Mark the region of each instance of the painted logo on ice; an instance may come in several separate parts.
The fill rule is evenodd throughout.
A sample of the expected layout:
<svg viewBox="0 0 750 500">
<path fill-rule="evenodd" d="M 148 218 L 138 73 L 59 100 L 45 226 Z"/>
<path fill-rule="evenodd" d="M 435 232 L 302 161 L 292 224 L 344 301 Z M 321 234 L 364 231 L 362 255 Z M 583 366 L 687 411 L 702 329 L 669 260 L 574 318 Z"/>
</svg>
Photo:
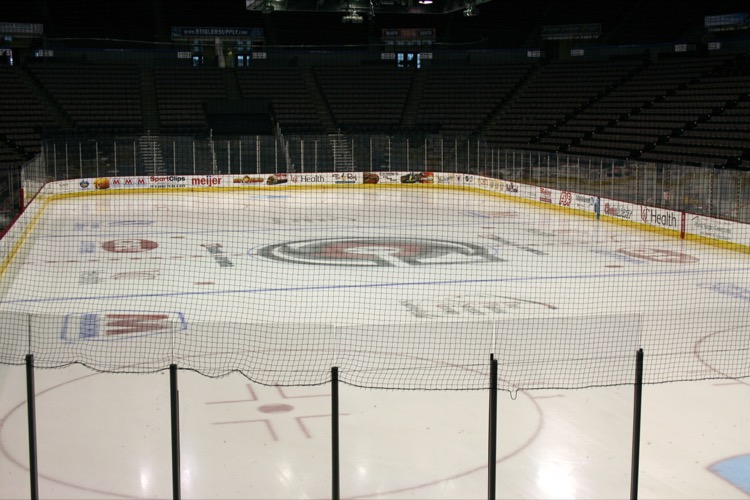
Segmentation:
<svg viewBox="0 0 750 500">
<path fill-rule="evenodd" d="M 407 266 L 465 264 L 503 261 L 485 248 L 478 245 L 440 240 L 385 237 L 387 238 L 352 238 L 308 240 L 277 244 L 261 248 L 253 253 L 262 257 L 289 263 L 340 266 Z"/>
<path fill-rule="evenodd" d="M 60 338 L 67 343 L 86 341 L 107 341 L 161 334 L 176 333 L 181 332 L 187 329 L 185 314 L 177 312 L 128 311 L 108 311 L 104 312 L 80 313 L 67 315 L 64 319 Z"/>
</svg>

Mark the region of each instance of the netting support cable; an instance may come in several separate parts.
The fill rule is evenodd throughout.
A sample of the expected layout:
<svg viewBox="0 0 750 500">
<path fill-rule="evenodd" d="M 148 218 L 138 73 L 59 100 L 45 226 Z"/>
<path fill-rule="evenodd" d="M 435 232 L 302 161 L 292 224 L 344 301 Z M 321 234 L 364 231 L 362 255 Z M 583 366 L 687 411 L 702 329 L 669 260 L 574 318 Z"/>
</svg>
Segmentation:
<svg viewBox="0 0 750 500">
<path fill-rule="evenodd" d="M 179 395 L 177 379 L 177 364 L 170 364 L 170 386 L 171 420 L 171 438 L 172 460 L 172 479 L 173 499 L 178 500 L 181 498 L 181 478 L 180 455 L 179 415 Z"/>
<path fill-rule="evenodd" d="M 491 352 L 494 352 L 497 347 L 497 335 L 498 323 L 497 321 L 493 321 L 492 326 L 492 339 Z M 489 359 L 494 359 L 494 354 L 491 354 L 491 358 Z"/>
<path fill-rule="evenodd" d="M 27 317 L 27 353 L 29 354 L 33 353 L 32 344 L 32 315 L 29 314 Z"/>
<path fill-rule="evenodd" d="M 340 500 L 340 474 L 339 451 L 339 402 L 338 379 L 338 367 L 331 367 L 331 404 L 332 438 L 332 500 Z"/>
<path fill-rule="evenodd" d="M 490 387 L 489 410 L 488 454 L 488 500 L 494 500 L 496 497 L 496 479 L 497 435 L 497 405 L 498 383 L 498 363 L 493 354 L 490 354 Z"/>
<path fill-rule="evenodd" d="M 642 389 L 643 385 L 643 364 L 644 356 L 643 349 L 639 348 L 636 354 L 636 368 L 634 390 L 634 406 L 633 425 L 632 448 L 631 483 L 630 498 L 636 500 L 638 496 L 638 484 L 639 466 L 640 444 L 641 418 Z"/>
<path fill-rule="evenodd" d="M 36 432 L 35 390 L 34 383 L 34 358 L 33 354 L 27 354 L 25 359 L 26 363 L 27 397 L 28 430 L 29 452 L 30 499 L 35 500 L 39 498 L 38 489 L 37 445 Z"/>
</svg>

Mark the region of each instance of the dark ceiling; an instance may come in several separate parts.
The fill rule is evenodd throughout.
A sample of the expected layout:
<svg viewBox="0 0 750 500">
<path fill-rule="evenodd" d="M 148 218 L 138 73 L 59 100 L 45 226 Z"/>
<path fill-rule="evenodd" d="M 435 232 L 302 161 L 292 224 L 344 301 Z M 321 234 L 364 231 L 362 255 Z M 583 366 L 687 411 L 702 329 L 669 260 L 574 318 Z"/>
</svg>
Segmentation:
<svg viewBox="0 0 750 500">
<path fill-rule="evenodd" d="M 279 8 L 270 13 L 247 9 L 245 0 L 184 0 L 177 2 L 162 0 L 95 1 L 77 0 L 13 0 L 0 9 L 0 21 L 42 23 L 47 38 L 99 38 L 163 42 L 169 42 L 172 26 L 237 27 L 262 27 L 268 43 L 276 45 L 357 45 L 378 42 L 382 28 L 436 28 L 438 43 L 470 47 L 507 48 L 538 46 L 541 26 L 554 24 L 601 23 L 603 36 L 596 43 L 609 44 L 647 43 L 678 40 L 693 41 L 706 36 L 702 28 L 704 16 L 749 11 L 748 0 L 680 0 L 491 0 L 486 3 L 477 2 L 478 16 L 464 16 L 461 3 L 472 0 L 435 0 L 435 10 L 448 12 L 432 14 L 420 14 L 407 12 L 428 12 L 428 7 L 405 3 L 412 0 L 378 0 L 373 18 L 365 17 L 361 24 L 342 23 L 341 7 L 346 0 L 274 0 Z M 371 0 L 356 0 L 357 9 Z"/>
</svg>

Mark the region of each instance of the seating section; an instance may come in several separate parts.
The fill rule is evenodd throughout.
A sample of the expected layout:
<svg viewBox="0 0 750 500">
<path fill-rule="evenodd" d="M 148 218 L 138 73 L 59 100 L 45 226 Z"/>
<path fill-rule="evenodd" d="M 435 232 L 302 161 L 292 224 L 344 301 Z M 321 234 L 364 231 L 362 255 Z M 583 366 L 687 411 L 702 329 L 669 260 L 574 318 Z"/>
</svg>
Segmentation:
<svg viewBox="0 0 750 500">
<path fill-rule="evenodd" d="M 157 106 L 162 132 L 173 133 L 181 133 L 204 132 L 208 130 L 205 113 L 205 102 L 214 99 L 226 99 L 227 95 L 223 78 L 219 68 L 211 67 L 155 67 L 153 71 Z"/>
<path fill-rule="evenodd" d="M 724 165 L 728 163 L 733 165 L 740 162 L 750 143 L 750 117 L 747 113 L 747 101 L 740 102 L 728 108 L 724 107 L 726 102 L 712 99 L 714 95 L 706 86 L 702 85 L 698 88 L 708 94 L 693 96 L 698 98 L 703 97 L 704 108 L 699 110 L 704 112 L 699 115 L 697 121 L 689 122 L 686 130 L 679 130 L 662 143 L 656 144 L 654 150 L 643 154 L 640 158 L 657 161 L 667 160 L 692 164 Z M 744 83 L 744 91 L 750 84 L 750 77 Z M 736 89 L 734 100 L 739 97 L 740 89 Z M 694 101 L 690 101 L 694 107 Z M 693 111 L 698 111 L 693 107 Z"/>
<path fill-rule="evenodd" d="M 508 98 L 509 94 L 516 88 L 530 71 L 532 66 L 527 64 L 493 65 L 434 66 L 427 69 L 415 125 L 428 129 L 437 129 L 447 136 L 469 134 L 477 131 L 495 109 Z"/>
<path fill-rule="evenodd" d="M 140 131 L 143 127 L 141 104 L 141 93 L 138 66 L 129 64 L 71 64 L 46 62 L 42 64 L 31 64 L 29 69 L 76 127 L 99 133 L 130 133 Z"/>
<path fill-rule="evenodd" d="M 0 168 L 5 168 L 18 166 L 28 157 L 39 152 L 41 147 L 41 137 L 44 129 L 58 126 L 57 122 L 41 100 L 33 91 L 27 80 L 24 79 L 24 70 L 18 67 L 0 66 L 0 87 L 3 91 L 3 96 L 0 100 L 0 153 Z"/>
<path fill-rule="evenodd" d="M 298 68 L 280 67 L 254 67 L 237 69 L 236 74 L 238 83 L 242 97 L 265 100 L 271 104 L 275 118 L 283 130 L 287 133 L 323 133 L 323 128 L 304 80 Z"/>
<path fill-rule="evenodd" d="M 22 164 L 26 158 L 26 152 L 13 145 L 9 140 L 0 137 L 0 170 L 11 168 Z"/>
<path fill-rule="evenodd" d="M 721 69 L 675 93 L 674 97 L 670 99 L 684 104 L 684 109 L 691 109 L 700 113 L 697 119 L 686 124 L 685 129 L 676 131 L 666 141 L 657 144 L 652 152 L 644 153 L 643 158 L 658 161 L 664 158 L 673 161 L 691 164 L 695 163 L 726 166 L 738 166 L 744 161 L 750 160 L 750 74 L 750 65 L 746 60 L 738 67 L 733 64 L 728 66 L 728 72 Z"/>
<path fill-rule="evenodd" d="M 515 148 L 662 162 L 722 166 L 747 166 L 750 159 L 750 133 L 747 129 L 746 105 L 750 80 L 750 65 L 743 56 L 678 58 L 649 63 L 637 61 L 551 64 L 538 70 L 521 89 L 517 97 L 497 111 L 484 130 L 489 141 L 501 148 Z"/>
<path fill-rule="evenodd" d="M 0 80 L 5 96 L 0 102 L 0 168 L 15 167 L 40 150 L 42 135 L 52 130 L 91 135 L 134 134 L 144 133 L 144 109 L 148 109 L 148 123 L 159 123 L 160 133 L 207 133 L 206 102 L 213 100 L 259 99 L 268 102 L 283 133 L 334 133 L 333 127 L 347 132 L 400 133 L 405 129 L 438 130 L 448 140 L 482 135 L 493 147 L 559 152 L 643 161 L 750 168 L 750 59 L 746 54 L 702 57 L 675 57 L 656 61 L 632 60 L 587 62 L 462 64 L 453 66 L 435 61 L 421 68 L 399 68 L 391 65 L 265 66 L 231 69 L 211 67 L 161 66 L 143 68 L 133 64 L 88 64 L 64 62 L 33 62 L 23 67 L 0 67 Z"/>
<path fill-rule="evenodd" d="M 618 99 L 627 106 L 631 106 L 631 110 L 625 110 L 611 123 L 600 129 L 576 146 L 569 149 L 569 152 L 602 154 L 610 149 L 614 152 L 613 156 L 624 158 L 639 155 L 641 150 L 649 148 L 684 127 L 686 123 L 696 120 L 701 114 L 708 113 L 715 104 L 706 103 L 692 98 L 688 95 L 682 96 L 680 90 L 702 74 L 709 71 L 722 61 L 720 60 L 678 60 L 659 63 L 648 67 L 611 93 L 608 99 Z"/>
<path fill-rule="evenodd" d="M 314 74 L 337 127 L 347 130 L 372 131 L 395 129 L 402 125 L 402 118 L 415 71 L 413 68 L 398 68 L 394 66 L 379 66 L 321 66 L 313 68 Z"/>
<path fill-rule="evenodd" d="M 556 151 L 601 123 L 608 121 L 609 117 L 586 117 L 578 121 L 572 120 L 587 106 L 613 86 L 630 75 L 637 67 L 637 63 L 631 62 L 609 63 L 553 63 L 542 67 L 532 76 L 513 102 L 495 116 L 487 126 L 485 134 L 489 141 L 502 147 Z M 564 124 L 568 125 L 559 129 Z"/>
</svg>

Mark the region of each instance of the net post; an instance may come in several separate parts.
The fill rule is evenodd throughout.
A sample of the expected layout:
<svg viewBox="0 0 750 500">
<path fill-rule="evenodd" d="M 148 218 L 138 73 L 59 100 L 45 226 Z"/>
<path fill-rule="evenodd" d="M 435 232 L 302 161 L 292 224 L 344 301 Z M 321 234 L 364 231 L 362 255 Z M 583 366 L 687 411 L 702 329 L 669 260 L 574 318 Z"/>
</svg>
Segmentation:
<svg viewBox="0 0 750 500">
<path fill-rule="evenodd" d="M 489 410 L 488 455 L 488 500 L 494 500 L 496 497 L 496 466 L 497 444 L 497 391 L 498 387 L 497 380 L 498 364 L 492 353 L 490 356 L 490 387 Z"/>
<path fill-rule="evenodd" d="M 180 447 L 179 424 L 179 394 L 177 380 L 177 364 L 170 364 L 170 384 L 171 430 L 172 468 L 172 476 L 173 498 L 177 500 L 181 499 L 180 462 Z"/>
<path fill-rule="evenodd" d="M 340 473 L 339 450 L 339 403 L 338 380 L 338 367 L 331 367 L 331 401 L 332 431 L 332 500 L 340 500 Z"/>
<path fill-rule="evenodd" d="M 638 481 L 639 467 L 640 445 L 641 417 L 643 376 L 643 362 L 644 356 L 643 349 L 639 348 L 636 354 L 636 365 L 634 391 L 634 409 L 633 422 L 632 445 L 631 480 L 630 499 L 635 500 L 638 498 Z"/>
<path fill-rule="evenodd" d="M 39 498 L 38 487 L 37 447 L 36 432 L 35 390 L 34 379 L 34 367 L 33 354 L 27 354 L 25 358 L 26 368 L 27 394 L 28 435 L 29 447 L 29 465 L 30 487 L 30 499 L 35 500 Z"/>
</svg>

